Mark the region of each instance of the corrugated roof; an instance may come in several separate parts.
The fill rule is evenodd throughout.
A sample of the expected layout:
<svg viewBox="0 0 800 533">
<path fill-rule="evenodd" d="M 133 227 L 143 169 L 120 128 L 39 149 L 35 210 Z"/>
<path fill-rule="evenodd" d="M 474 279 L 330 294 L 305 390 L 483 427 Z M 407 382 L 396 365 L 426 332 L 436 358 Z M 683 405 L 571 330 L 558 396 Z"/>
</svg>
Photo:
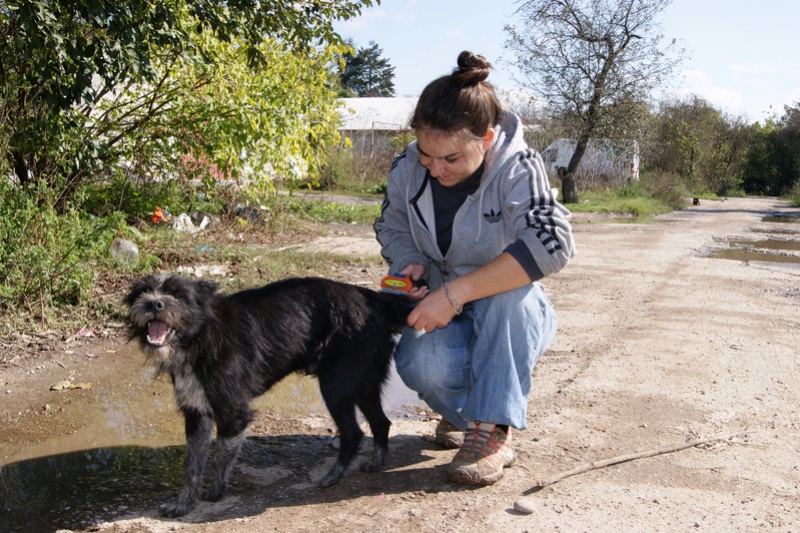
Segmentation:
<svg viewBox="0 0 800 533">
<path fill-rule="evenodd" d="M 344 98 L 339 100 L 345 105 L 339 110 L 341 118 L 340 130 L 381 130 L 396 131 L 406 129 L 417 102 L 417 97 L 388 98 L 372 97 L 374 98 Z"/>
</svg>

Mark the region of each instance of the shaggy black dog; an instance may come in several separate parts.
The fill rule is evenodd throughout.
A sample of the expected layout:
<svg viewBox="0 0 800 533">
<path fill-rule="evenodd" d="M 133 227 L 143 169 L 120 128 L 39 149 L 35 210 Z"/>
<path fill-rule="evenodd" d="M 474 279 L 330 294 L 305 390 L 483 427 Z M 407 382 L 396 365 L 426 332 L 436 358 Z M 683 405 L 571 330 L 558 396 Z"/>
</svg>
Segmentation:
<svg viewBox="0 0 800 533">
<path fill-rule="evenodd" d="M 222 497 L 246 428 L 253 418 L 249 403 L 293 371 L 317 375 L 321 394 L 339 430 L 342 444 L 335 464 L 319 483 L 323 488 L 339 482 L 356 453 L 363 435 L 356 420 L 356 405 L 368 420 L 374 440 L 374 456 L 361 469 L 372 472 L 382 470 L 388 446 L 389 421 L 381 406 L 381 389 L 387 377 L 394 348 L 393 335 L 405 322 L 412 305 L 408 298 L 320 278 L 295 278 L 228 295 L 217 294 L 217 283 L 168 275 L 150 275 L 136 282 L 124 302 L 129 306 L 130 339 L 138 339 L 142 349 L 155 364 L 159 372 L 171 375 L 177 403 L 185 418 L 187 446 L 182 489 L 175 503 L 162 506 L 161 514 L 175 518 L 191 510 L 201 485 L 214 422 L 218 432 L 211 461 L 210 484 L 202 498 L 213 501 Z"/>
</svg>

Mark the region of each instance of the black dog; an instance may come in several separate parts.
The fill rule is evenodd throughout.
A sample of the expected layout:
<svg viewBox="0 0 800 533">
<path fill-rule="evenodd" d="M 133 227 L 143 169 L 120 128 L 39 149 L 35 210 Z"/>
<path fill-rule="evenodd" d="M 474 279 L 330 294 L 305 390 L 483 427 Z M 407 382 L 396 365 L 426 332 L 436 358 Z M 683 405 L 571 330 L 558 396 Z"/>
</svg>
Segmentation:
<svg viewBox="0 0 800 533">
<path fill-rule="evenodd" d="M 216 283 L 165 275 L 150 275 L 136 282 L 125 301 L 129 307 L 130 339 L 138 338 L 143 351 L 154 360 L 159 372 L 171 375 L 177 403 L 185 418 L 187 445 L 182 489 L 176 503 L 162 506 L 161 513 L 172 518 L 186 514 L 195 502 L 202 480 L 214 423 L 218 431 L 211 464 L 210 485 L 202 498 L 213 501 L 221 498 L 252 414 L 248 403 L 294 371 L 318 376 L 321 394 L 339 430 L 342 444 L 335 464 L 319 483 L 323 488 L 339 482 L 356 453 L 363 435 L 356 420 L 356 405 L 368 420 L 374 440 L 374 456 L 361 469 L 372 472 L 382 470 L 388 447 L 389 422 L 381 406 L 381 389 L 387 377 L 394 348 L 393 335 L 405 322 L 412 305 L 404 296 L 378 292 L 353 285 L 317 278 L 295 278 L 228 295 L 218 295 Z"/>
</svg>

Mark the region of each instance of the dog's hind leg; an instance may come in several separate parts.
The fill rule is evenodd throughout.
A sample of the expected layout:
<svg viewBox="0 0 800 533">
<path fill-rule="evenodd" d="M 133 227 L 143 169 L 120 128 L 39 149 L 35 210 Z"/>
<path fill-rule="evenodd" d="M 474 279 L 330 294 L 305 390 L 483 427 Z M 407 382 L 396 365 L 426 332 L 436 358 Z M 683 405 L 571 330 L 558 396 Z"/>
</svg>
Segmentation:
<svg viewBox="0 0 800 533">
<path fill-rule="evenodd" d="M 336 463 L 322 479 L 319 484 L 323 488 L 336 484 L 343 476 L 356 453 L 364 434 L 358 426 L 355 410 L 355 397 L 352 391 L 347 390 L 346 380 L 337 382 L 335 377 L 325 377 L 322 373 L 318 375 L 321 393 L 328 409 L 339 430 L 340 436 L 340 449 Z"/>
<path fill-rule="evenodd" d="M 244 431 L 233 437 L 228 438 L 222 437 L 217 437 L 211 462 L 210 485 L 208 489 L 203 495 L 203 499 L 210 501 L 217 501 L 222 497 L 225 491 L 229 477 L 245 436 Z"/>
<path fill-rule="evenodd" d="M 175 503 L 162 505 L 160 511 L 163 516 L 170 517 L 178 517 L 186 514 L 193 506 L 202 483 L 203 475 L 213 428 L 212 419 L 194 412 L 185 412 L 185 425 L 187 444 L 186 454 L 184 464 L 183 486 Z"/>
<path fill-rule="evenodd" d="M 388 436 L 391 423 L 385 414 L 382 408 L 381 401 L 380 390 L 375 391 L 371 391 L 367 397 L 360 397 L 357 404 L 369 423 L 373 438 L 374 449 L 373 456 L 371 461 L 365 461 L 361 466 L 361 470 L 367 472 L 379 472 L 383 469 L 388 451 Z"/>
</svg>

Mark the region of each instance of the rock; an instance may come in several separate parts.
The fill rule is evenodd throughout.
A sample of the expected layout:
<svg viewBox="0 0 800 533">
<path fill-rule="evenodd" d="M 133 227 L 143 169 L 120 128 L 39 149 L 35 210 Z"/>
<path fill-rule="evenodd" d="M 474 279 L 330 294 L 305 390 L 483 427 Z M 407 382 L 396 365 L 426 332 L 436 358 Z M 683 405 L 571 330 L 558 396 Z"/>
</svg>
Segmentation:
<svg viewBox="0 0 800 533">
<path fill-rule="evenodd" d="M 521 498 L 514 502 L 514 510 L 521 513 L 527 514 L 531 514 L 535 511 L 536 507 L 534 501 L 528 498 Z"/>
</svg>

